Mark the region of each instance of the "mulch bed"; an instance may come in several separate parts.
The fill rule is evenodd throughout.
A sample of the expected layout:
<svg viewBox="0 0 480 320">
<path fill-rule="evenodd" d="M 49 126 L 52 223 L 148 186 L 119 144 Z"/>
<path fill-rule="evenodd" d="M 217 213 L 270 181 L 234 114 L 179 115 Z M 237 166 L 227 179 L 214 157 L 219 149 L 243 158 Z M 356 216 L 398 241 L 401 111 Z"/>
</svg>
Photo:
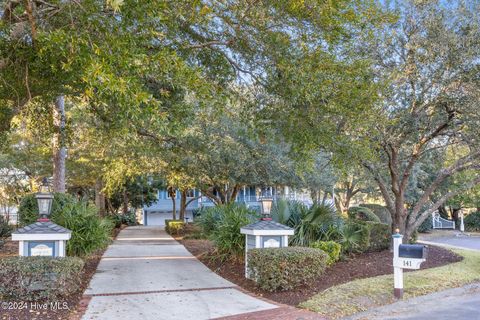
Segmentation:
<svg viewBox="0 0 480 320">
<path fill-rule="evenodd" d="M 96 270 L 102 256 L 106 248 L 93 253 L 89 257 L 84 260 L 85 264 L 82 274 L 78 275 L 81 277 L 81 285 L 79 291 L 75 294 L 65 298 L 59 302 L 60 306 L 65 308 L 55 310 L 48 306 L 46 310 L 42 310 L 40 304 L 19 301 L 15 301 L 16 305 L 12 303 L 9 306 L 17 310 L 5 310 L 0 304 L 0 320 L 38 320 L 57 319 L 55 320 L 80 319 L 81 307 L 79 303 L 83 297 L 83 293 L 88 286 L 89 282 Z M 0 250 L 0 258 L 18 255 L 18 242 L 11 241 L 7 241 L 4 246 Z M 114 229 L 113 238 L 116 238 L 121 228 Z"/>
<path fill-rule="evenodd" d="M 300 287 L 294 290 L 270 293 L 257 288 L 254 281 L 244 278 L 244 260 L 236 260 L 222 261 L 215 259 L 214 246 L 209 240 L 180 240 L 184 246 L 203 263 L 216 273 L 248 291 L 279 303 L 295 306 L 302 302 L 307 300 L 312 296 L 330 287 L 358 279 L 371 277 L 393 273 L 392 258 L 392 254 L 389 250 L 359 254 L 346 260 L 340 261 L 328 268 L 323 275 L 318 278 L 309 286 Z M 460 261 L 464 258 L 449 250 L 439 247 L 429 246 L 427 261 L 422 264 L 422 269 L 432 268 Z"/>
</svg>

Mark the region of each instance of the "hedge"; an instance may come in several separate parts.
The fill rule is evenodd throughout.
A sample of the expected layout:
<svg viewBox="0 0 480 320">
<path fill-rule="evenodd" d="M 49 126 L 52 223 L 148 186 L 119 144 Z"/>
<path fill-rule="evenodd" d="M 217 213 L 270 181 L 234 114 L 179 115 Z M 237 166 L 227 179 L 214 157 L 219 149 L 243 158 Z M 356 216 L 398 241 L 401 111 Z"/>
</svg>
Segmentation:
<svg viewBox="0 0 480 320">
<path fill-rule="evenodd" d="M 386 207 L 382 205 L 376 204 L 360 204 L 359 207 L 361 207 L 369 209 L 379 218 L 380 222 L 390 225 L 392 224 L 392 218 L 390 213 Z"/>
<path fill-rule="evenodd" d="M 381 251 L 389 248 L 391 241 L 391 229 L 390 225 L 382 223 L 377 223 L 369 221 L 363 222 L 369 232 L 369 242 L 368 246 L 367 251 Z"/>
<path fill-rule="evenodd" d="M 165 231 L 170 234 L 173 235 L 179 235 L 182 230 L 183 232 L 184 226 L 185 224 L 183 220 L 179 220 L 167 219 L 165 221 Z"/>
<path fill-rule="evenodd" d="M 359 220 L 363 221 L 367 221 L 380 222 L 380 220 L 370 209 L 362 207 L 350 207 L 348 210 L 348 217 L 351 219 Z"/>
<path fill-rule="evenodd" d="M 317 277 L 323 273 L 327 265 L 328 256 L 322 250 L 304 247 L 286 247 L 282 248 L 274 248 L 252 249 L 248 251 L 248 272 L 255 280 L 260 288 L 267 291 L 277 291 L 290 290 L 302 285 L 308 284 Z"/>
<path fill-rule="evenodd" d="M 70 257 L 59 258 L 43 257 L 9 257 L 0 260 L 0 298 L 8 300 L 23 301 L 52 301 L 62 299 L 76 292 L 80 289 L 81 280 L 80 273 L 83 269 L 84 263 L 80 258 Z"/>
<path fill-rule="evenodd" d="M 464 219 L 464 224 L 466 231 L 473 232 L 475 232 L 480 231 L 480 211 L 479 211 L 468 214 Z"/>
<path fill-rule="evenodd" d="M 338 243 L 334 241 L 317 241 L 310 244 L 310 247 L 322 250 L 323 251 L 328 255 L 327 265 L 331 265 L 337 261 L 339 260 L 341 251 L 341 244 Z"/>
</svg>

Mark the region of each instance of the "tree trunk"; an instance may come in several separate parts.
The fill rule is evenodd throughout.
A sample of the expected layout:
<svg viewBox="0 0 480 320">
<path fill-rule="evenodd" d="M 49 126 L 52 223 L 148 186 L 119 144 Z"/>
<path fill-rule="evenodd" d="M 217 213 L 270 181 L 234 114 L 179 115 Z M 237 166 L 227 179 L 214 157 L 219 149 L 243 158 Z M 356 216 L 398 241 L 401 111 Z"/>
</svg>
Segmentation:
<svg viewBox="0 0 480 320">
<path fill-rule="evenodd" d="M 128 207 L 129 199 L 128 194 L 126 190 L 124 190 L 123 193 L 123 203 L 122 210 L 123 214 L 127 214 L 128 212 Z"/>
<path fill-rule="evenodd" d="M 186 189 L 181 191 L 180 208 L 179 219 L 183 221 L 185 220 L 185 216 L 187 204 L 187 191 Z"/>
<path fill-rule="evenodd" d="M 172 187 L 169 187 L 167 191 L 172 201 L 172 219 L 175 220 L 176 220 L 176 189 Z"/>
<path fill-rule="evenodd" d="M 103 188 L 103 183 L 101 179 L 97 179 L 95 185 L 95 204 L 98 210 L 99 215 L 101 216 L 105 216 L 106 210 L 105 195 L 102 190 Z"/>
<path fill-rule="evenodd" d="M 53 122 L 55 129 L 52 142 L 53 146 L 53 190 L 56 192 L 65 193 L 66 189 L 66 184 L 65 180 L 66 172 L 65 174 L 66 168 L 65 163 L 66 159 L 65 134 L 65 125 L 66 121 L 64 100 L 64 96 L 58 96 L 55 102 L 55 106 L 53 110 Z"/>
</svg>

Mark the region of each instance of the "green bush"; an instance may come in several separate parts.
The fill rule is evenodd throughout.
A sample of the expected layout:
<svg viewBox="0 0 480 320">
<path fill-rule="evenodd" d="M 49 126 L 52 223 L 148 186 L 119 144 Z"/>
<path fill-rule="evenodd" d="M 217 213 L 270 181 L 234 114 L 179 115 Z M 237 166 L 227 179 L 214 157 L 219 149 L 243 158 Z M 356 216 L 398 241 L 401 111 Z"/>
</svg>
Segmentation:
<svg viewBox="0 0 480 320">
<path fill-rule="evenodd" d="M 312 248 L 300 247 L 285 247 L 283 248 L 274 248 L 252 249 L 248 251 L 248 272 L 256 281 L 260 288 L 267 291 L 290 290 L 301 285 L 309 284 L 310 282 L 323 273 L 326 267 L 328 258 L 327 254 L 320 250 Z"/>
<path fill-rule="evenodd" d="M 378 223 L 369 221 L 363 222 L 363 223 L 368 230 L 369 234 L 369 239 L 368 244 L 367 251 L 380 251 L 388 249 L 390 247 L 391 239 L 391 229 L 390 225 L 382 223 Z"/>
<path fill-rule="evenodd" d="M 323 251 L 328 255 L 327 265 L 331 265 L 337 261 L 339 260 L 341 251 L 341 245 L 338 243 L 334 241 L 317 241 L 310 244 L 310 247 L 322 250 Z"/>
<path fill-rule="evenodd" d="M 34 194 L 30 194 L 23 197 L 20 204 L 18 212 L 19 226 L 25 226 L 36 222 L 39 217 L 38 212 L 38 204 Z M 51 214 L 50 218 L 53 222 L 57 216 L 61 213 L 63 208 L 67 205 L 76 203 L 77 201 L 73 196 L 69 194 L 59 193 L 54 193 L 54 198 L 52 204 Z"/>
<path fill-rule="evenodd" d="M 370 209 L 362 207 L 350 207 L 348 210 L 348 218 L 363 221 L 367 221 L 380 222 L 380 220 Z"/>
<path fill-rule="evenodd" d="M 99 249 L 106 247 L 110 242 L 110 238 L 114 226 L 111 220 L 106 218 L 102 218 L 97 215 L 97 211 L 95 207 L 84 201 L 73 203 L 69 203 L 63 207 L 63 211 L 55 216 L 55 220 L 52 221 L 72 231 L 72 237 L 67 243 L 67 255 L 82 256 L 87 255 Z"/>
<path fill-rule="evenodd" d="M 52 205 L 52 212 L 50 218 L 53 222 L 72 231 L 72 237 L 67 243 L 67 255 L 83 256 L 105 247 L 109 243 L 113 227 L 113 223 L 110 219 L 98 217 L 96 208 L 85 201 L 78 201 L 71 195 L 59 193 L 54 193 L 54 199 Z M 19 217 L 21 225 L 27 225 L 34 222 L 38 219 L 38 208 L 34 193 L 24 197 L 19 208 Z"/>
<path fill-rule="evenodd" d="M 165 222 L 165 231 L 170 234 L 173 235 L 179 235 L 182 230 L 183 232 L 184 226 L 185 224 L 183 220 L 178 220 L 166 219 Z"/>
<path fill-rule="evenodd" d="M 255 211 L 249 210 L 246 206 L 234 203 L 231 204 L 217 207 L 221 211 L 220 220 L 215 225 L 210 237 L 215 244 L 218 251 L 222 254 L 229 256 L 239 257 L 243 255 L 245 247 L 245 235 L 240 233 L 240 228 L 248 224 L 253 222 L 257 219 L 258 215 Z"/>
<path fill-rule="evenodd" d="M 423 233 L 427 232 L 433 229 L 432 217 L 429 215 L 422 223 L 417 229 L 418 232 Z"/>
<path fill-rule="evenodd" d="M 46 301 L 65 300 L 65 298 L 79 290 L 82 277 L 80 276 L 84 263 L 80 258 L 70 257 L 61 258 L 41 257 L 9 257 L 0 260 L 0 297 L 4 299 L 20 301 Z"/>
<path fill-rule="evenodd" d="M 214 206 L 212 207 L 203 207 L 196 211 L 195 223 L 201 228 L 204 234 L 209 235 L 215 230 L 215 226 L 221 218 L 222 212 L 221 207 Z"/>
<path fill-rule="evenodd" d="M 110 215 L 110 219 L 114 222 L 115 228 L 120 228 L 122 224 L 129 226 L 134 226 L 138 225 L 138 224 L 135 212 L 129 212 L 125 214 L 121 213 L 118 213 L 111 216 Z"/>
<path fill-rule="evenodd" d="M 12 227 L 5 218 L 1 215 L 0 216 L 0 240 L 6 238 L 8 238 L 11 234 L 13 228 Z"/>
<path fill-rule="evenodd" d="M 379 218 L 380 222 L 390 225 L 392 224 L 392 220 L 391 215 L 387 208 L 385 206 L 377 204 L 360 204 L 359 207 L 362 207 L 370 209 L 375 215 Z"/>
<path fill-rule="evenodd" d="M 337 239 L 339 230 L 343 224 L 343 220 L 337 212 L 335 208 L 327 205 L 319 205 L 315 204 L 309 208 L 305 207 L 299 211 L 300 215 L 296 221 L 294 226 L 295 230 L 295 234 L 291 238 L 290 242 L 292 245 L 303 246 L 308 246 L 313 242 L 319 240 L 328 240 Z"/>
<path fill-rule="evenodd" d="M 358 222 L 353 221 L 349 221 L 339 229 L 340 237 L 339 241 L 342 247 L 342 252 L 347 254 L 364 252 L 368 249 L 369 245 L 369 229 L 362 224 Z"/>
<path fill-rule="evenodd" d="M 464 221 L 465 230 L 471 232 L 476 232 L 480 231 L 480 211 L 479 211 L 468 214 L 469 215 L 465 216 Z"/>
</svg>

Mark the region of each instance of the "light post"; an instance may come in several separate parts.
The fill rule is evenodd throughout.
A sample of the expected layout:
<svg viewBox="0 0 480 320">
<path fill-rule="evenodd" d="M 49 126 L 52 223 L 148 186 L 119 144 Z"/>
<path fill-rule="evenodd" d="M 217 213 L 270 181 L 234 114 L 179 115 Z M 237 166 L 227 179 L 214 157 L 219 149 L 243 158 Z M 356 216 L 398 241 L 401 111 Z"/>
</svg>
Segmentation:
<svg viewBox="0 0 480 320">
<path fill-rule="evenodd" d="M 464 222 L 464 216 L 463 209 L 460 209 L 460 231 L 463 232 L 465 231 Z"/>
<path fill-rule="evenodd" d="M 37 200 L 39 211 L 40 218 L 38 221 L 42 222 L 46 222 L 49 221 L 48 216 L 50 215 L 54 196 L 53 195 L 50 191 L 47 178 L 42 179 L 42 184 L 40 188 L 40 192 L 38 192 L 35 196 Z"/>
<path fill-rule="evenodd" d="M 273 198 L 269 196 L 265 196 L 260 199 L 260 200 L 263 217 L 262 216 L 261 220 L 268 221 L 272 220 L 271 215 L 270 216 L 273 200 Z"/>
</svg>

